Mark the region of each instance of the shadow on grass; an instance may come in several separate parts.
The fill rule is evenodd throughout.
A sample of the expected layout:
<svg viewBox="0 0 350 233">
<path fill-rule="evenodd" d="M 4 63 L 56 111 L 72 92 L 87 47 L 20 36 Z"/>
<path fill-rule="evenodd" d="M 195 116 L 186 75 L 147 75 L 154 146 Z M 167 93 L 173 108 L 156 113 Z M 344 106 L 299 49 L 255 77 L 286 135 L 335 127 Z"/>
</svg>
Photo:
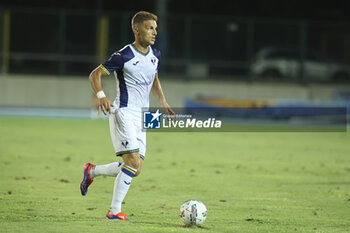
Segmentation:
<svg viewBox="0 0 350 233">
<path fill-rule="evenodd" d="M 196 230 L 194 229 L 203 230 L 209 230 L 209 228 L 201 226 L 191 225 L 178 224 L 170 223 L 172 224 L 166 223 L 155 222 L 139 221 L 133 221 L 130 223 L 135 224 L 144 224 L 155 225 L 159 227 L 168 227 L 166 228 L 172 227 L 176 228 L 191 229 Z"/>
</svg>

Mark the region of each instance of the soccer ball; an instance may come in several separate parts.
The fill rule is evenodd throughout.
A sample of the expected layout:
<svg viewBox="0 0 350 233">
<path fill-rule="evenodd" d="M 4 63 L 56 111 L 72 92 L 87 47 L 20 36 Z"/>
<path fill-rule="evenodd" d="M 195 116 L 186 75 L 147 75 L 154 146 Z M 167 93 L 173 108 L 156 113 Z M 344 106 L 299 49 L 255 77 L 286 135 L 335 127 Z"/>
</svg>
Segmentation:
<svg viewBox="0 0 350 233">
<path fill-rule="evenodd" d="M 180 210 L 180 217 L 185 224 L 188 225 L 193 225 L 191 224 L 197 225 L 201 225 L 205 220 L 207 215 L 207 211 L 206 207 L 201 201 L 195 200 L 188 200 L 181 205 Z"/>
</svg>

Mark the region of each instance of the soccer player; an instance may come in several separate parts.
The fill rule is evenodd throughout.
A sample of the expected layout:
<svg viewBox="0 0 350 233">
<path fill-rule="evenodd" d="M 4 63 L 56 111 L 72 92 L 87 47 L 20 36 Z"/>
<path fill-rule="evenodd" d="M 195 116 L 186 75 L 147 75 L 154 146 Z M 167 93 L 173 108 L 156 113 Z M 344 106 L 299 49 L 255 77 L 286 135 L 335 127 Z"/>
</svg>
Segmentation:
<svg viewBox="0 0 350 233">
<path fill-rule="evenodd" d="M 121 209 L 122 202 L 128 191 L 133 178 L 140 174 L 146 154 L 146 133 L 142 131 L 142 108 L 149 107 L 149 95 L 151 91 L 159 101 L 168 116 L 175 116 L 175 114 L 168 104 L 164 96 L 158 76 L 158 72 L 160 59 L 160 53 L 157 49 L 150 47 L 155 43 L 157 32 L 157 16 L 149 12 L 141 11 L 133 16 L 131 24 L 135 39 L 134 43 L 128 45 L 112 54 L 107 60 L 92 71 L 89 78 L 93 90 L 99 100 L 99 106 L 105 115 L 109 112 L 110 133 L 116 156 L 122 156 L 123 162 L 116 162 L 104 165 L 94 165 L 88 162 L 84 166 L 84 176 L 80 186 L 81 194 L 86 195 L 89 187 L 93 181 L 95 177 L 103 175 L 115 177 L 114 189 L 111 206 L 105 218 L 110 219 L 129 220 L 125 214 Z M 116 98 L 112 103 L 106 96 L 102 88 L 101 81 L 101 77 L 108 75 L 113 72 L 116 78 L 117 93 Z"/>
</svg>

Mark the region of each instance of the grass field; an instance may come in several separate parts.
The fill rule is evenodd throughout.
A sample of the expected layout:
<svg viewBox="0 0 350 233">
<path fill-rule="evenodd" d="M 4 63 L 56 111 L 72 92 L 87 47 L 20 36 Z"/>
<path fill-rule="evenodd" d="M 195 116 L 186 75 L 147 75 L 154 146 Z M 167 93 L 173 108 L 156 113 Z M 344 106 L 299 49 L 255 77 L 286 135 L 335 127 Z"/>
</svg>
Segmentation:
<svg viewBox="0 0 350 233">
<path fill-rule="evenodd" d="M 109 136 L 108 121 L 58 119 L 0 118 L 0 232 L 198 232 L 202 233 L 221 232 L 350 232 L 350 133 L 165 133 L 157 133 L 153 132 L 148 134 L 148 149 L 142 174 L 134 179 L 124 204 L 123 209 L 133 222 L 109 221 L 103 219 L 110 205 L 114 179 L 110 177 L 98 177 L 92 185 L 86 198 L 80 195 L 79 186 L 82 176 L 82 165 L 88 161 L 97 164 L 109 163 L 116 160 Z M 188 199 L 198 199 L 204 202 L 208 209 L 208 217 L 202 228 L 184 227 L 178 215 L 180 205 Z"/>
</svg>

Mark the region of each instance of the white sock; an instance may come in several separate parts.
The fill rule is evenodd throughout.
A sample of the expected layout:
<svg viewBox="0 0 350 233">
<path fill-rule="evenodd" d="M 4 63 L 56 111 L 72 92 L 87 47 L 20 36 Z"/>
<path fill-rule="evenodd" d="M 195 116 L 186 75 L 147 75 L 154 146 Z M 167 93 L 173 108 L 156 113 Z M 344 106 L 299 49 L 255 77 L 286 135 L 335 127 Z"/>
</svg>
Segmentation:
<svg viewBox="0 0 350 233">
<path fill-rule="evenodd" d="M 120 171 L 122 166 L 125 163 L 121 162 L 116 162 L 112 163 L 103 165 L 97 165 L 90 171 L 92 171 L 91 174 L 92 178 L 103 175 L 108 176 L 112 176 L 116 177 Z"/>
<path fill-rule="evenodd" d="M 128 166 L 124 165 L 123 164 L 121 171 L 117 176 L 115 180 L 114 186 L 114 190 L 110 211 L 110 213 L 115 214 L 121 212 L 121 205 L 127 193 L 130 186 L 132 180 L 137 170 Z"/>
</svg>

